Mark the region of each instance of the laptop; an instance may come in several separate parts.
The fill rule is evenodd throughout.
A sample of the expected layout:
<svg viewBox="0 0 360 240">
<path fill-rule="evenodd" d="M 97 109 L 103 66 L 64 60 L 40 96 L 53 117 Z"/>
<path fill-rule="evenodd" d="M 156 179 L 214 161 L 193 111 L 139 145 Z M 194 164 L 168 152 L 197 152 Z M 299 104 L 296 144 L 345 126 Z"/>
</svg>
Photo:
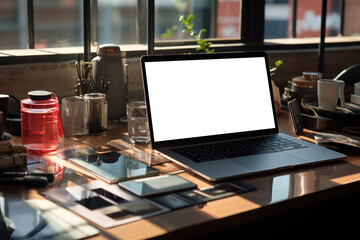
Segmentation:
<svg viewBox="0 0 360 240">
<path fill-rule="evenodd" d="M 148 114 L 148 118 L 152 148 L 165 157 L 210 181 L 217 181 L 306 165 L 341 159 L 347 157 L 342 154 L 279 132 L 274 106 L 267 54 L 263 52 L 243 52 L 241 53 L 222 53 L 142 56 L 141 61 L 142 75 Z"/>
</svg>

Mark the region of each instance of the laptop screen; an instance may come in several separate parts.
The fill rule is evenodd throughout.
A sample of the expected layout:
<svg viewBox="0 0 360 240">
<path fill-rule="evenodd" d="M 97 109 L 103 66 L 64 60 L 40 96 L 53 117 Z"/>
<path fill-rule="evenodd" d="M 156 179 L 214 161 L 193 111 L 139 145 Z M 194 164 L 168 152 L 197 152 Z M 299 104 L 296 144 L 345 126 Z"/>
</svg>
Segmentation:
<svg viewBox="0 0 360 240">
<path fill-rule="evenodd" d="M 276 127 L 271 97 L 265 57 L 240 57 L 208 59 L 190 59 L 155 61 L 145 61 L 143 67 L 147 98 L 151 117 L 153 141 L 158 142 L 235 133 L 250 132 L 259 130 L 272 129 Z"/>
</svg>

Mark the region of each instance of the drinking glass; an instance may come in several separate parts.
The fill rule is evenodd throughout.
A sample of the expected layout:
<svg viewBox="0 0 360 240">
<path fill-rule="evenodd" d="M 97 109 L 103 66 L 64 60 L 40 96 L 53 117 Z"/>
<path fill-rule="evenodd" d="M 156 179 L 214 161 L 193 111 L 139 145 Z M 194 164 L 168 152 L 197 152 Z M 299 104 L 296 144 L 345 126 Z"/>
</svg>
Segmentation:
<svg viewBox="0 0 360 240">
<path fill-rule="evenodd" d="M 73 136 L 83 136 L 89 134 L 89 115 L 90 105 L 89 100 L 82 97 L 76 96 L 69 97 L 63 98 L 62 103 L 62 117 L 64 133 L 66 137 Z"/>
<path fill-rule="evenodd" d="M 131 102 L 127 104 L 127 111 L 128 127 L 129 139 L 131 143 L 138 143 L 145 144 L 149 142 L 150 140 L 149 127 L 147 117 L 147 112 L 146 105 L 144 101 L 137 101 L 135 102 Z"/>
</svg>

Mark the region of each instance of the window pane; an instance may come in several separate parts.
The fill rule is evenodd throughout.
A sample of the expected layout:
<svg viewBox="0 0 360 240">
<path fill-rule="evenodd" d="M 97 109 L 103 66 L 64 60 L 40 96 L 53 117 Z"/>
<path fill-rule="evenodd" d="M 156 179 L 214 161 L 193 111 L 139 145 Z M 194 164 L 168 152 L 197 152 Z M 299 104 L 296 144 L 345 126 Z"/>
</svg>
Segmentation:
<svg viewBox="0 0 360 240">
<path fill-rule="evenodd" d="M 83 22 L 81 18 L 82 14 L 82 1 L 72 0 L 34 0 L 34 18 L 35 40 L 35 49 L 54 47 L 58 47 L 81 46 L 83 43 L 83 28 L 82 26 Z"/>
<path fill-rule="evenodd" d="M 35 47 L 35 48 L 58 47 L 79 46 L 83 45 L 83 1 L 73 0 L 34 0 Z M 120 44 L 132 44 L 136 42 L 136 21 L 137 1 L 133 0 L 97 0 L 97 6 L 91 6 L 97 9 L 97 16 L 91 16 L 91 20 L 97 19 L 97 22 L 92 22 L 92 32 L 96 31 L 96 35 L 91 34 L 93 37 L 92 42 L 96 42 L 99 44 L 109 43 Z"/>
<path fill-rule="evenodd" d="M 288 26 L 291 26 L 291 6 L 288 2 L 288 0 L 266 0 L 265 11 L 265 29 L 264 33 L 265 35 L 265 39 L 274 38 L 288 38 Z"/>
<path fill-rule="evenodd" d="M 297 37 L 320 37 L 321 13 L 321 1 L 305 0 L 298 0 L 297 17 Z M 328 0 L 327 10 L 326 25 L 326 36 L 337 36 L 339 32 L 340 26 L 340 0 Z"/>
<path fill-rule="evenodd" d="M 265 11 L 265 38 L 287 38 L 291 37 L 292 27 L 292 22 L 293 0 L 266 0 Z M 296 37 L 300 38 L 311 37 L 320 37 L 321 13 L 321 1 L 307 0 L 297 0 L 296 23 Z M 339 33 L 341 20 L 340 9 L 340 4 L 341 0 L 328 0 L 326 24 L 326 36 L 337 36 Z"/>
<path fill-rule="evenodd" d="M 240 12 L 241 1 L 239 0 L 218 0 L 217 3 L 217 21 L 216 25 L 217 33 L 216 38 L 240 39 L 240 25 L 241 19 L 240 21 L 241 11 Z"/>
<path fill-rule="evenodd" d="M 13 49 L 26 48 L 27 36 L 26 1 L 1 0 L 0 7 L 0 49 Z"/>
<path fill-rule="evenodd" d="M 176 40 L 193 39 L 193 37 L 182 32 L 183 27 L 179 22 L 179 16 L 183 15 L 187 17 L 190 13 L 194 15 L 193 26 L 194 31 L 198 32 L 202 29 L 206 29 L 207 31 L 203 36 L 203 38 L 240 39 L 240 12 L 241 0 L 180 0 L 176 1 L 172 0 L 155 0 L 155 40 L 158 41 L 165 40 L 163 41 Z"/>
<path fill-rule="evenodd" d="M 136 25 L 137 21 L 137 3 L 141 1 L 131 0 L 98 0 L 98 29 L 97 40 L 99 44 L 113 43 L 114 44 L 133 44 L 140 41 L 139 39 L 137 42 L 137 29 Z M 147 23 L 142 23 L 145 25 Z"/>
<path fill-rule="evenodd" d="M 345 5 L 344 24 L 344 35 L 348 36 L 355 35 L 360 35 L 360 1 L 358 0 L 346 0 Z"/>
</svg>

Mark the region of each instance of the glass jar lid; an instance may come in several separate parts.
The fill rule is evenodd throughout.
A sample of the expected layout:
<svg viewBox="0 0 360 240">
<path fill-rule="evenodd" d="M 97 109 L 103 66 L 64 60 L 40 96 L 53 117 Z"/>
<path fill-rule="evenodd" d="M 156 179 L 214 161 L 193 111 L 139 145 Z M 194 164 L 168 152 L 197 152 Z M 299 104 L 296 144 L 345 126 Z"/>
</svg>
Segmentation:
<svg viewBox="0 0 360 240">
<path fill-rule="evenodd" d="M 51 98 L 52 97 L 52 93 L 48 91 L 40 90 L 36 90 L 28 92 L 28 97 L 29 95 L 30 99 L 35 100 L 46 100 Z"/>
<path fill-rule="evenodd" d="M 21 107 L 33 109 L 41 109 L 52 108 L 56 108 L 58 107 L 58 103 L 57 98 L 53 98 L 53 93 L 47 91 L 39 90 L 34 90 L 36 91 L 32 91 L 28 92 L 29 97 L 30 98 L 21 100 Z"/>
</svg>

